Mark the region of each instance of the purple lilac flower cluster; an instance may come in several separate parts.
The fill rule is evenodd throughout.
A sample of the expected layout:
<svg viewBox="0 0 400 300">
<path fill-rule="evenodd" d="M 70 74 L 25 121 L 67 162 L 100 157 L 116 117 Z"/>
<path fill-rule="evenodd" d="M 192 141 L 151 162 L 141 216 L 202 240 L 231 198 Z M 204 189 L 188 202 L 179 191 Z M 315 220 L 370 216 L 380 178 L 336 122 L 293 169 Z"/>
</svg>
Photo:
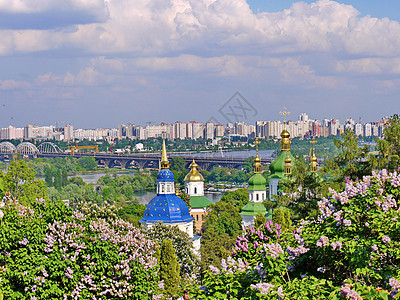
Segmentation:
<svg viewBox="0 0 400 300">
<path fill-rule="evenodd" d="M 259 283 L 255 284 L 252 284 L 250 287 L 256 290 L 262 294 L 264 295 L 268 295 L 270 293 L 270 289 L 274 288 L 274 285 L 269 283 Z"/>
<path fill-rule="evenodd" d="M 7 208 L 5 209 L 11 208 L 15 208 L 17 212 L 18 217 L 19 216 L 31 218 L 34 216 L 35 210 L 30 207 L 24 206 L 20 204 L 18 200 L 12 197 L 11 194 L 7 193 L 3 198 L 3 207 Z"/>
<path fill-rule="evenodd" d="M 394 278 L 390 278 L 389 281 L 389 285 L 391 286 L 392 290 L 391 294 L 390 294 L 393 299 L 396 296 L 400 289 L 400 282 Z"/>
<path fill-rule="evenodd" d="M 138 263 L 147 271 L 156 267 L 156 260 L 154 256 L 156 244 L 150 240 L 137 228 L 130 223 L 117 218 L 92 218 L 87 224 L 88 215 L 76 210 L 69 221 L 56 221 L 48 225 L 46 235 L 44 239 L 45 245 L 43 253 L 44 258 L 57 257 L 60 252 L 63 262 L 58 265 L 64 266 L 64 277 L 63 282 L 76 282 L 74 287 L 63 298 L 81 299 L 83 291 L 91 291 L 95 295 L 111 299 L 122 298 L 127 298 L 135 287 L 134 272 L 136 272 L 135 264 Z M 106 264 L 90 253 L 87 248 L 88 243 L 106 243 L 117 252 L 118 262 L 111 265 Z M 10 196 L 6 196 L 6 209 L 15 210 L 20 217 L 27 218 L 39 217 L 32 208 L 24 206 Z M 34 293 L 42 293 L 38 288 L 48 280 L 54 280 L 42 265 L 33 281 L 31 286 L 26 286 L 25 290 Z M 23 247 L 31 242 L 26 237 L 17 243 Z M 98 274 L 111 274 L 115 274 L 111 277 L 103 277 L 99 278 Z M 99 208 L 98 213 L 106 213 L 109 208 Z M 45 203 L 43 199 L 36 200 L 41 204 Z M 24 277 L 29 274 L 25 270 Z M 104 267 L 109 270 L 104 271 Z M 31 298 L 35 299 L 34 294 Z"/>
<path fill-rule="evenodd" d="M 265 235 L 263 231 L 266 229 L 267 233 L 274 234 L 279 239 L 282 232 L 280 224 L 275 224 L 270 219 L 267 223 L 263 224 L 260 228 L 256 229 L 252 226 L 245 228 L 243 235 L 238 237 L 235 244 L 233 246 L 232 252 L 232 256 L 236 256 L 240 252 L 242 251 L 247 253 L 249 250 L 249 244 L 253 244 L 254 249 L 261 249 L 258 251 L 265 253 L 275 253 L 275 250 L 279 251 L 279 249 L 275 249 L 276 247 L 266 244 L 270 239 L 270 237 Z M 272 252 L 268 249 L 272 248 Z"/>
<path fill-rule="evenodd" d="M 227 260 L 223 259 L 222 258 L 221 265 L 221 270 L 211 265 L 210 266 L 211 273 L 218 274 L 222 272 L 225 273 L 233 274 L 237 271 L 242 272 L 248 269 L 249 267 L 248 263 L 247 262 L 243 262 L 243 261 L 240 257 L 237 261 L 232 258 L 233 257 L 228 257 Z"/>
<path fill-rule="evenodd" d="M 333 242 L 332 241 L 331 246 L 333 249 L 334 250 L 338 249 L 338 250 L 342 249 L 342 243 L 339 241 L 335 241 L 337 242 Z"/>
<path fill-rule="evenodd" d="M 344 284 L 343 284 L 340 291 L 339 290 L 339 294 L 343 296 L 347 299 L 356 300 L 362 300 L 362 297 L 355 291 L 351 289 L 353 285 L 346 283 Z"/>
<path fill-rule="evenodd" d="M 325 236 L 321 236 L 319 240 L 316 242 L 316 246 L 319 247 L 323 247 L 327 246 L 329 242 L 329 238 Z"/>
<path fill-rule="evenodd" d="M 385 235 L 382 237 L 382 241 L 387 244 L 391 242 L 391 240 L 389 236 Z"/>
</svg>

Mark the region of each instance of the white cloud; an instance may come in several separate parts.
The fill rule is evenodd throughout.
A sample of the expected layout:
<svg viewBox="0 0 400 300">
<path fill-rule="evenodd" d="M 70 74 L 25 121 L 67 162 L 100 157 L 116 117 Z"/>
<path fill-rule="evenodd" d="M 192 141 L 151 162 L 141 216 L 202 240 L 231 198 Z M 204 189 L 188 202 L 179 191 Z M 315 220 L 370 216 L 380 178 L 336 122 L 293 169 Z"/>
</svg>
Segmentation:
<svg viewBox="0 0 400 300">
<path fill-rule="evenodd" d="M 141 57 L 174 53 L 185 54 L 210 53 L 214 56 L 231 55 L 260 55 L 283 54 L 288 55 L 301 52 L 327 52 L 333 55 L 383 56 L 388 57 L 400 55 L 400 24 L 394 20 L 359 17 L 359 13 L 354 7 L 329 0 L 321 0 L 311 4 L 306 4 L 302 2 L 294 3 L 291 8 L 277 13 L 264 13 L 254 14 L 245 0 L 174 0 L 170 1 L 152 0 L 89 0 L 85 1 L 71 0 L 64 2 L 65 9 L 81 10 L 104 17 L 106 10 L 110 17 L 101 22 L 76 25 L 73 30 L 38 30 L 0 31 L 0 36 L 4 41 L 0 54 L 58 49 L 72 47 L 98 54 L 127 53 Z M 22 12 L 27 13 L 49 11 L 60 3 L 49 0 L 35 1 L 14 0 L 8 6 L 8 1 L 0 0 L 0 12 Z"/>
<path fill-rule="evenodd" d="M 336 67 L 336 71 L 340 73 L 347 73 L 363 75 L 385 75 L 387 76 L 400 75 L 400 57 L 394 58 L 367 58 L 348 60 L 342 60 L 337 62 Z"/>
<path fill-rule="evenodd" d="M 6 80 L 0 80 L 0 90 L 6 91 L 25 89 L 30 87 L 30 85 L 28 82 L 24 81 Z"/>
</svg>

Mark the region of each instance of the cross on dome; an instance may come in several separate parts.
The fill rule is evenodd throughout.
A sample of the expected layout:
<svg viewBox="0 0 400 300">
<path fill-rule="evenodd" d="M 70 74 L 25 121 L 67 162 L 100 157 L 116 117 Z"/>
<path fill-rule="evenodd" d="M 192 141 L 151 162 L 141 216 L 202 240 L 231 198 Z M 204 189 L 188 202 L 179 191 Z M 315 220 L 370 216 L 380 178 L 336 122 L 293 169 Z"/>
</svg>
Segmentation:
<svg viewBox="0 0 400 300">
<path fill-rule="evenodd" d="M 283 111 L 279 112 L 281 113 L 279 114 L 284 116 L 284 125 L 286 125 L 286 116 L 290 114 L 290 112 L 286 110 L 288 109 L 285 107 L 284 106 Z"/>
</svg>

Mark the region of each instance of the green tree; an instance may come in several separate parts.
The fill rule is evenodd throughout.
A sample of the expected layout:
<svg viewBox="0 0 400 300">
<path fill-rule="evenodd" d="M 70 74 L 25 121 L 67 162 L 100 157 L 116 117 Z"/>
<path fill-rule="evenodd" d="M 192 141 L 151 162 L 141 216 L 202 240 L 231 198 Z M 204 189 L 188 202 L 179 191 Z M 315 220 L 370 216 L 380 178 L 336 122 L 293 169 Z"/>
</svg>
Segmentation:
<svg viewBox="0 0 400 300">
<path fill-rule="evenodd" d="M 344 184 L 346 176 L 352 180 L 355 180 L 371 173 L 372 169 L 372 165 L 368 159 L 369 149 L 367 145 L 363 147 L 358 147 L 358 138 L 351 129 L 347 128 L 341 138 L 334 138 L 334 143 L 340 152 L 332 158 L 326 160 L 326 165 L 323 169 L 324 173 L 334 181 Z"/>
<path fill-rule="evenodd" d="M 246 172 L 247 173 L 251 173 L 253 170 L 253 166 L 255 157 L 253 156 L 250 157 L 246 159 L 246 160 L 243 164 L 243 168 Z"/>
<path fill-rule="evenodd" d="M 45 181 L 48 187 L 54 186 L 53 185 L 53 178 L 51 169 L 48 167 L 47 169 L 46 167 L 45 176 Z"/>
<path fill-rule="evenodd" d="M 97 169 L 97 163 L 94 157 L 89 156 L 85 156 L 78 159 L 78 164 L 85 170 L 91 171 Z"/>
<path fill-rule="evenodd" d="M 181 183 L 182 185 L 184 177 L 188 171 L 185 167 L 185 161 L 183 158 L 174 156 L 176 157 L 172 157 L 170 160 L 171 165 L 170 168 L 174 175 L 176 182 Z"/>
<path fill-rule="evenodd" d="M 68 183 L 72 183 L 77 185 L 80 186 L 86 185 L 85 181 L 80 177 L 79 176 L 75 176 L 73 177 L 72 177 L 68 179 Z"/>
<path fill-rule="evenodd" d="M 209 206 L 210 211 L 203 226 L 204 226 L 204 232 L 201 241 L 201 266 L 203 271 L 208 269 L 209 265 L 220 266 L 221 260 L 229 255 L 232 244 L 238 235 L 240 235 L 242 227 L 241 224 L 242 219 L 240 214 L 240 210 L 232 204 L 224 201 L 218 201 L 217 203 Z"/>
<path fill-rule="evenodd" d="M 286 231 L 291 229 L 292 222 L 291 221 L 290 217 L 290 213 L 289 209 L 283 207 L 279 207 L 273 211 L 272 221 L 277 224 L 280 224 L 281 226 L 282 231 Z"/>
<path fill-rule="evenodd" d="M 59 169 L 56 169 L 54 176 L 54 187 L 58 190 L 60 190 L 62 186 L 62 179 L 61 174 Z"/>
<path fill-rule="evenodd" d="M 36 178 L 34 170 L 28 166 L 26 161 L 21 159 L 22 158 L 15 157 L 8 166 L 5 175 L 1 171 L 1 176 L 4 181 L 4 190 L 10 193 L 15 198 L 24 203 L 30 199 L 43 198 L 47 197 L 47 194 L 45 186 L 45 182 L 40 179 Z"/>
<path fill-rule="evenodd" d="M 199 263 L 200 263 L 198 259 L 194 253 L 193 245 L 189 235 L 183 232 L 176 226 L 169 226 L 159 222 L 150 228 L 146 233 L 148 237 L 152 240 L 156 242 L 160 245 L 165 240 L 171 240 L 175 251 L 178 262 L 180 266 L 180 276 L 182 280 L 182 284 L 190 282 L 194 282 L 198 279 L 200 274 Z"/>
<path fill-rule="evenodd" d="M 160 262 L 159 266 L 160 268 L 160 280 L 164 282 L 164 291 L 166 295 L 174 297 L 178 295 L 179 291 L 180 279 L 180 268 L 175 254 L 175 250 L 172 245 L 172 241 L 167 239 L 163 240 L 161 245 Z"/>
<path fill-rule="evenodd" d="M 66 170 L 64 169 L 63 168 L 62 175 L 62 186 L 66 186 L 68 183 L 68 175 Z"/>
<path fill-rule="evenodd" d="M 255 228 L 259 228 L 259 227 L 267 222 L 267 220 L 265 216 L 262 214 L 260 213 L 259 212 L 254 220 L 254 226 Z"/>
<path fill-rule="evenodd" d="M 246 205 L 249 201 L 249 197 L 248 190 L 244 188 L 233 191 L 226 191 L 224 195 L 221 197 L 221 201 L 229 203 L 233 205 L 240 210 L 242 207 Z"/>
<path fill-rule="evenodd" d="M 398 114 L 394 114 L 388 121 L 383 131 L 384 139 L 376 139 L 378 146 L 379 154 L 375 157 L 371 157 L 372 165 L 373 163 L 374 168 L 380 169 L 387 168 L 388 170 L 392 170 L 397 169 L 400 165 L 400 117 Z"/>
<path fill-rule="evenodd" d="M 131 203 L 133 204 L 124 205 L 118 210 L 117 215 L 123 219 L 131 223 L 137 227 L 141 227 L 140 226 L 139 220 L 144 217 L 144 213 L 146 206 L 142 204 L 136 203 Z"/>
<path fill-rule="evenodd" d="M 318 173 L 311 173 L 308 166 L 303 157 L 296 157 L 296 163 L 293 167 L 292 174 L 280 180 L 279 184 L 282 194 L 274 196 L 278 202 L 278 206 L 284 206 L 290 208 L 294 213 L 293 217 L 297 220 L 311 216 L 316 216 L 318 213 L 318 203 L 322 198 L 327 189 L 328 184 L 323 181 L 322 176 Z"/>
<path fill-rule="evenodd" d="M 190 202 L 190 198 L 186 193 L 184 190 L 180 190 L 182 191 L 179 191 L 179 197 L 185 202 L 189 209 L 191 208 Z"/>
</svg>

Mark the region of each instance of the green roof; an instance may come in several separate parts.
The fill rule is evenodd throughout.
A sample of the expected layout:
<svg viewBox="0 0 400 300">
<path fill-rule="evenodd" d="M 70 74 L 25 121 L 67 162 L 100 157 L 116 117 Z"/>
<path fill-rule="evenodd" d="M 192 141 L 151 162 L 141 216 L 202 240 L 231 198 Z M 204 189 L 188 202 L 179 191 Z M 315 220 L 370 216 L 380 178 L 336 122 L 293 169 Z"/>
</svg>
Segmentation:
<svg viewBox="0 0 400 300">
<path fill-rule="evenodd" d="M 255 191 L 265 191 L 266 189 L 266 180 L 262 174 L 258 173 L 255 173 L 249 180 L 249 185 L 248 190 Z"/>
<path fill-rule="evenodd" d="M 288 154 L 291 159 L 292 163 L 292 166 L 295 162 L 295 158 L 292 155 L 290 151 L 282 151 L 278 158 L 276 159 L 270 164 L 269 169 L 271 172 L 270 178 L 281 178 L 285 175 L 284 170 L 285 160 Z"/>
<path fill-rule="evenodd" d="M 204 196 L 191 196 L 190 198 L 190 202 L 191 208 L 204 208 L 214 203 Z"/>
<path fill-rule="evenodd" d="M 263 215 L 264 215 L 268 212 L 262 202 L 250 202 L 242 208 L 241 214 L 244 215 L 256 216 L 259 212 L 260 213 Z"/>
</svg>

